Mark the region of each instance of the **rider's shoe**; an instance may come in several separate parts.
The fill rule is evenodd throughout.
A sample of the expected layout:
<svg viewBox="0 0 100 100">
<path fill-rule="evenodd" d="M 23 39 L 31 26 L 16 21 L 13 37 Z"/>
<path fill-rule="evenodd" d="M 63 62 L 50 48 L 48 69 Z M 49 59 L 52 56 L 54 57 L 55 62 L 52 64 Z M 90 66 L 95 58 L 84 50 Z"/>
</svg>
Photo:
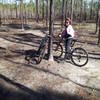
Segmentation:
<svg viewBox="0 0 100 100">
<path fill-rule="evenodd" d="M 71 56 L 68 52 L 65 56 L 66 61 L 67 60 L 70 60 Z"/>
<path fill-rule="evenodd" d="M 70 60 L 70 56 L 68 56 L 67 55 L 66 60 Z"/>
</svg>

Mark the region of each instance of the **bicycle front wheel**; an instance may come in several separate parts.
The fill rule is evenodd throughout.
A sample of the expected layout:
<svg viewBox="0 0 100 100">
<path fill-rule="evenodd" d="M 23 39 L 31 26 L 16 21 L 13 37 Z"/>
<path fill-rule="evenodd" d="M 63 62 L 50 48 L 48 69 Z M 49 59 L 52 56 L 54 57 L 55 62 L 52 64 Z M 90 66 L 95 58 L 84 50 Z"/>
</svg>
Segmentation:
<svg viewBox="0 0 100 100">
<path fill-rule="evenodd" d="M 53 54 L 54 58 L 60 58 L 61 57 L 63 53 L 63 49 L 62 45 L 57 42 L 53 42 Z"/>
<path fill-rule="evenodd" d="M 41 48 L 38 55 L 39 55 L 38 58 L 37 63 L 39 64 L 42 60 L 45 55 L 46 46 L 45 46 Z"/>
<path fill-rule="evenodd" d="M 71 56 L 72 54 L 71 58 L 72 62 L 76 65 L 80 67 L 81 67 L 87 64 L 88 62 L 88 53 L 82 48 L 75 48 L 72 52 Z"/>
</svg>

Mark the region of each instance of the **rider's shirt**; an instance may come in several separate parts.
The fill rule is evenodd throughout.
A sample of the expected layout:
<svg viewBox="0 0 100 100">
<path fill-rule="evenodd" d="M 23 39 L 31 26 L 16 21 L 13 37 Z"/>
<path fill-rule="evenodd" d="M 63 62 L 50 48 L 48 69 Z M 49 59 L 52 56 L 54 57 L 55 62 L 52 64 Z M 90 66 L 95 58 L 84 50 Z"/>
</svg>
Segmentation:
<svg viewBox="0 0 100 100">
<path fill-rule="evenodd" d="M 70 24 L 62 33 L 62 38 L 74 38 L 75 32 L 72 26 Z"/>
</svg>

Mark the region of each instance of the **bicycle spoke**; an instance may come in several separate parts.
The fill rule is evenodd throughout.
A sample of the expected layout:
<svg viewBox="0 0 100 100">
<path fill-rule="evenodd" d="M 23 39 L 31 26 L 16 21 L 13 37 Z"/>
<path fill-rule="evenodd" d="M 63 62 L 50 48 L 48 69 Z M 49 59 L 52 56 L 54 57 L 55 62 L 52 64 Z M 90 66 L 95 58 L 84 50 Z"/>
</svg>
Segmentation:
<svg viewBox="0 0 100 100">
<path fill-rule="evenodd" d="M 61 45 L 57 43 L 53 43 L 53 53 L 54 57 L 59 58 L 61 57 L 63 53 L 63 49 Z"/>
</svg>

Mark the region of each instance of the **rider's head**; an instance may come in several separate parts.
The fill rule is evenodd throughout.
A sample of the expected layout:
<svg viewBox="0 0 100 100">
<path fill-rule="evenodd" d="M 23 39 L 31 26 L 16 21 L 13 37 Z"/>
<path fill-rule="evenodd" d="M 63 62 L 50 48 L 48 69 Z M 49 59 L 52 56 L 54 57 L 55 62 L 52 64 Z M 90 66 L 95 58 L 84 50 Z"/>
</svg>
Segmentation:
<svg viewBox="0 0 100 100">
<path fill-rule="evenodd" d="M 65 26 L 68 26 L 72 24 L 72 22 L 70 18 L 66 18 L 65 22 Z"/>
</svg>

